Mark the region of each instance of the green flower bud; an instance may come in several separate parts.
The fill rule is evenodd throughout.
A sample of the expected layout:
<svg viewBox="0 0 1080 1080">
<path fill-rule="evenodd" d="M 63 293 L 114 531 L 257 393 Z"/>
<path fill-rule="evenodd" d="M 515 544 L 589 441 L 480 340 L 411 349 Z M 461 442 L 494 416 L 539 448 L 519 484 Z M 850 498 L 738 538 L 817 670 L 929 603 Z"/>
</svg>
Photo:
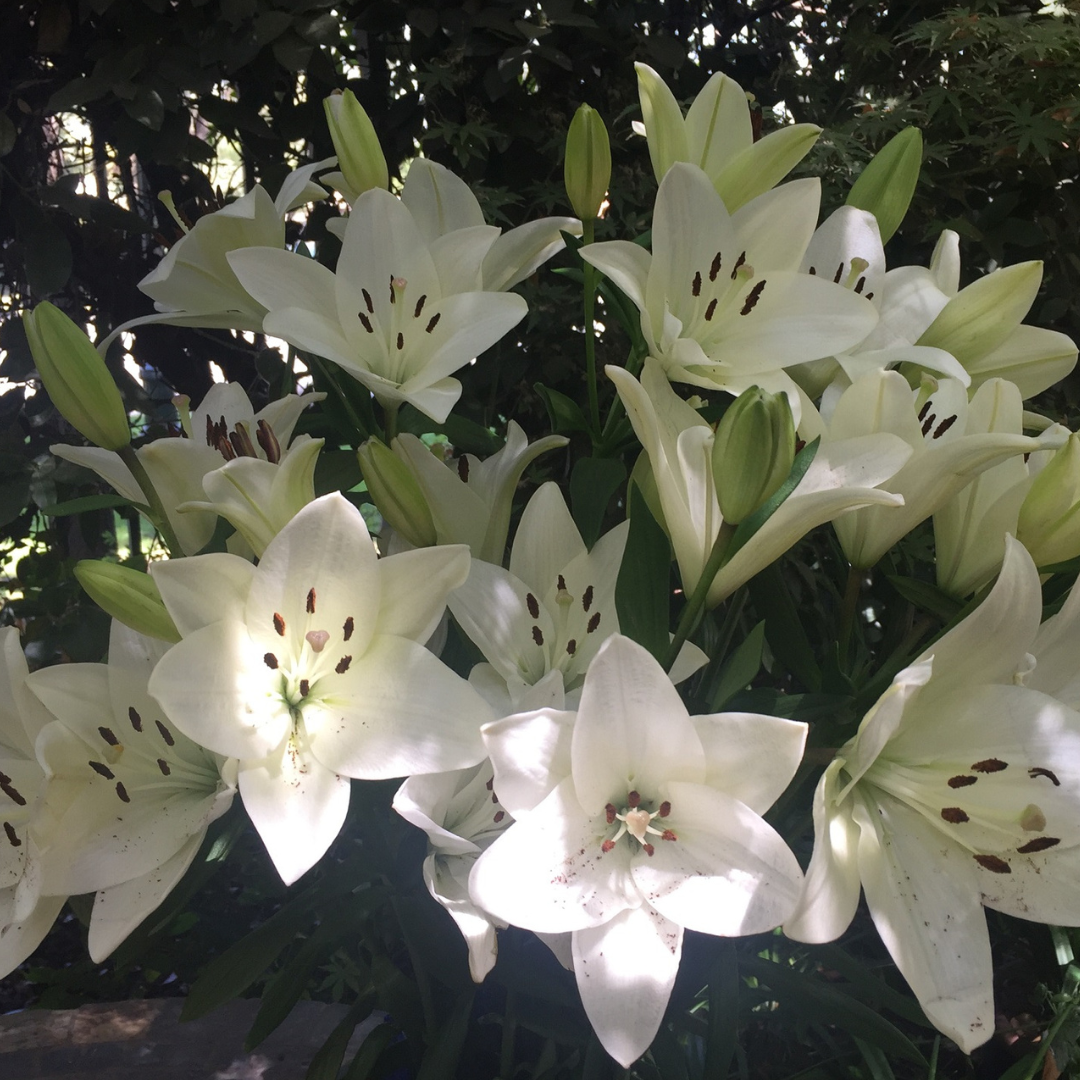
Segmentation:
<svg viewBox="0 0 1080 1080">
<path fill-rule="evenodd" d="M 82 560 L 76 564 L 74 571 L 76 578 L 90 597 L 111 616 L 140 633 L 169 642 L 178 642 L 181 636 L 163 602 L 156 584 L 148 574 L 111 562 L 95 560 Z"/>
<path fill-rule="evenodd" d="M 611 174 L 611 159 L 608 133 L 599 113 L 586 104 L 582 104 L 575 114 L 568 130 L 565 152 L 564 175 L 565 186 L 573 211 L 584 221 L 596 218 L 608 190 Z"/>
<path fill-rule="evenodd" d="M 1080 434 L 1072 434 L 1066 443 L 1060 447 L 1048 463 L 1037 475 L 1020 509 L 1017 536 L 1028 550 L 1037 566 L 1047 566 L 1067 561 L 1080 554 Z"/>
<path fill-rule="evenodd" d="M 68 422 L 92 443 L 108 450 L 118 450 L 130 444 L 130 428 L 120 393 L 102 358 L 84 332 L 67 316 L 51 303 L 42 301 L 34 310 L 23 315 L 25 330 L 38 373 L 52 402 Z"/>
<path fill-rule="evenodd" d="M 886 243 L 896 231 L 906 214 L 920 174 L 923 145 L 922 133 L 917 128 L 906 128 L 888 141 L 867 165 L 853 186 L 847 200 L 847 204 L 874 214 L 878 222 L 882 243 Z"/>
<path fill-rule="evenodd" d="M 349 190 L 344 193 L 351 202 L 365 191 L 372 189 L 388 189 L 389 179 L 386 161 L 371 120 L 351 90 L 334 93 L 324 100 L 324 109 L 341 173 Z"/>
<path fill-rule="evenodd" d="M 430 509 L 412 472 L 404 462 L 380 441 L 370 438 L 357 452 L 360 467 L 369 492 L 384 519 L 410 543 L 418 548 L 437 545 L 437 535 Z"/>
<path fill-rule="evenodd" d="M 789 403 L 784 393 L 772 394 L 755 386 L 742 393 L 728 409 L 719 423 L 715 436 L 712 455 L 713 474 L 722 515 L 727 523 L 737 525 L 748 517 L 769 499 L 789 475 L 795 456 L 795 428 Z"/>
</svg>

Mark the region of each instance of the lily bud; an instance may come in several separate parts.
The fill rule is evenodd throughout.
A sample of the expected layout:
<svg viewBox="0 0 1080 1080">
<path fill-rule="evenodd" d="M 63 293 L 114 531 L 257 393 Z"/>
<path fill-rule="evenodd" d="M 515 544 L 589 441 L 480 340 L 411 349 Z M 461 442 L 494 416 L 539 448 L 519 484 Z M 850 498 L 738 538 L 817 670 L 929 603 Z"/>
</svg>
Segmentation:
<svg viewBox="0 0 1080 1080">
<path fill-rule="evenodd" d="M 73 568 L 76 578 L 90 597 L 113 618 L 142 634 L 172 643 L 180 641 L 181 636 L 165 607 L 156 584 L 148 574 L 114 563 L 98 560 L 82 560 Z"/>
<path fill-rule="evenodd" d="M 638 82 L 639 96 L 652 164 L 657 181 L 661 181 L 668 170 L 677 161 L 690 160 L 688 143 L 682 111 L 670 89 L 656 71 L 647 65 L 639 62 L 634 64 Z"/>
<path fill-rule="evenodd" d="M 1072 434 L 1037 475 L 1020 509 L 1017 535 L 1039 567 L 1061 563 L 1080 555 L 1080 434 Z"/>
<path fill-rule="evenodd" d="M 789 403 L 784 393 L 772 394 L 755 386 L 742 393 L 728 409 L 718 425 L 712 451 L 713 476 L 722 515 L 727 523 L 737 525 L 748 517 L 770 498 L 790 474 L 795 455 L 795 428 Z"/>
<path fill-rule="evenodd" d="M 24 326 L 36 367 L 50 399 L 64 418 L 89 441 L 104 449 L 116 451 L 130 444 L 130 428 L 120 393 L 102 358 L 84 332 L 58 308 L 46 301 L 38 304 L 34 310 L 23 314 Z"/>
<path fill-rule="evenodd" d="M 344 193 L 351 201 L 369 189 L 388 189 L 389 179 L 386 161 L 371 120 L 350 89 L 332 94 L 324 100 L 324 110 L 343 179 L 349 191 Z"/>
<path fill-rule="evenodd" d="M 565 152 L 564 175 L 565 188 L 575 213 L 584 221 L 596 218 L 607 193 L 611 175 L 611 159 L 608 133 L 599 113 L 586 104 L 582 104 L 575 114 L 568 130 Z"/>
<path fill-rule="evenodd" d="M 369 492 L 384 519 L 410 543 L 417 548 L 437 545 L 437 535 L 430 509 L 412 472 L 404 462 L 380 441 L 370 438 L 357 452 L 360 467 Z"/>
<path fill-rule="evenodd" d="M 867 165 L 852 187 L 847 200 L 847 204 L 872 213 L 877 218 L 882 244 L 886 243 L 896 231 L 906 214 L 920 174 L 923 143 L 921 132 L 915 128 L 907 128 L 889 140 Z"/>
</svg>

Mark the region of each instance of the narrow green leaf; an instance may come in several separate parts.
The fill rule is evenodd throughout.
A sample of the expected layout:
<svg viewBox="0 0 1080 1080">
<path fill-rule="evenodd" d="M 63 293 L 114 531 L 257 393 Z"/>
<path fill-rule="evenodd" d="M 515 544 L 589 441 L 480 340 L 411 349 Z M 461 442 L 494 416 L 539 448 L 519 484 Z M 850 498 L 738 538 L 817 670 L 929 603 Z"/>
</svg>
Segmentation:
<svg viewBox="0 0 1080 1080">
<path fill-rule="evenodd" d="M 367 1080 L 382 1054 L 398 1033 L 394 1025 L 388 1022 L 377 1026 L 367 1035 L 347 1068 L 342 1080 Z M 312 1080 L 309 1074 L 308 1080 Z"/>
<path fill-rule="evenodd" d="M 556 434 L 569 434 L 580 431 L 589 432 L 589 424 L 577 403 L 567 396 L 536 382 L 533 388 L 542 399 L 547 410 L 552 431 Z"/>
<path fill-rule="evenodd" d="M 897 575 L 887 575 L 888 580 L 900 595 L 918 608 L 934 615 L 945 622 L 951 620 L 964 605 L 931 583 L 908 577 Z"/>
<path fill-rule="evenodd" d="M 467 1036 L 475 992 L 471 991 L 456 996 L 452 1011 L 437 1032 L 433 1033 L 417 1074 L 417 1080 L 442 1080 L 456 1075 L 459 1059 Z"/>
<path fill-rule="evenodd" d="M 828 944 L 814 948 L 813 955 L 821 961 L 826 968 L 834 970 L 844 977 L 851 986 L 852 993 L 861 1001 L 877 1011 L 886 1008 L 906 1020 L 932 1030 L 933 1026 L 927 1019 L 922 1009 L 914 998 L 895 990 L 837 944 Z M 844 985 L 838 984 L 834 988 L 843 991 Z"/>
<path fill-rule="evenodd" d="M 575 465 L 570 480 L 571 507 L 574 520 L 587 547 L 591 549 L 599 537 L 606 509 L 612 497 L 626 479 L 626 469 L 621 460 L 613 458 L 589 458 L 580 458 Z"/>
<path fill-rule="evenodd" d="M 785 583 L 779 564 L 772 564 L 749 581 L 750 595 L 755 608 L 766 620 L 766 638 L 774 655 L 808 690 L 817 691 L 821 688 L 821 672 L 798 612 Z"/>
<path fill-rule="evenodd" d="M 621 632 L 647 649 L 659 661 L 669 648 L 671 548 L 668 538 L 653 517 L 645 501 L 634 484 L 628 490 L 628 508 L 630 525 L 625 553 L 617 581 L 615 599 Z"/>
<path fill-rule="evenodd" d="M 748 686 L 760 669 L 765 637 L 765 621 L 763 620 L 754 627 L 746 638 L 726 660 L 719 676 L 718 682 L 710 703 L 711 712 L 719 712 L 733 696 Z"/>
<path fill-rule="evenodd" d="M 704 1065 L 701 1080 L 724 1080 L 728 1077 L 738 1041 L 739 995 L 740 981 L 738 956 L 733 940 L 721 939 L 718 959 L 709 977 L 708 990 L 708 1035 Z M 760 623 L 753 633 L 764 627 Z"/>
<path fill-rule="evenodd" d="M 356 1025 L 370 1015 L 374 1006 L 374 994 L 370 993 L 361 997 L 351 1008 L 313 1057 L 305 1076 L 305 1080 L 337 1080 L 343 1058 Z"/>
</svg>

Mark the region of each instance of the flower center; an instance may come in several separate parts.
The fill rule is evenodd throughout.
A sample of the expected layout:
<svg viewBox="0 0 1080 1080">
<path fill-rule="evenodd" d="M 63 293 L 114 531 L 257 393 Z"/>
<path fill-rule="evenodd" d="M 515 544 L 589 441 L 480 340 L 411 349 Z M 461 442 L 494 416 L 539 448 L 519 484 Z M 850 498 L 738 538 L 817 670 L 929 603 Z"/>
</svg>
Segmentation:
<svg viewBox="0 0 1080 1080">
<path fill-rule="evenodd" d="M 604 855 L 612 850 L 625 834 L 637 841 L 649 857 L 653 856 L 655 849 L 648 837 L 653 836 L 671 842 L 678 840 L 676 834 L 671 829 L 659 828 L 652 822 L 669 817 L 672 805 L 667 801 L 662 802 L 657 809 L 651 811 L 642 804 L 642 797 L 635 789 L 627 794 L 623 810 L 619 810 L 614 803 L 608 803 L 605 808 L 606 821 L 609 826 L 618 825 L 614 834 L 603 841 L 601 851 Z"/>
</svg>

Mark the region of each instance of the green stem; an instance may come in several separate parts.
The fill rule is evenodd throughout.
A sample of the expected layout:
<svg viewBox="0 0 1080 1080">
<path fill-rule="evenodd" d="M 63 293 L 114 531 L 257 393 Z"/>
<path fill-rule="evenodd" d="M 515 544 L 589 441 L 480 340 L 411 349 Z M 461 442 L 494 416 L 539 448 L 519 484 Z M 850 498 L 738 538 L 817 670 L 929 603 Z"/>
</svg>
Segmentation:
<svg viewBox="0 0 1080 1080">
<path fill-rule="evenodd" d="M 598 275 L 596 268 L 590 262 L 584 261 L 584 314 L 585 346 L 589 402 L 590 420 L 595 438 L 600 432 L 600 422 L 595 350 L 594 312 Z M 587 220 L 583 222 L 582 241 L 583 245 L 591 244 L 594 239 L 594 220 Z"/>
<path fill-rule="evenodd" d="M 401 402 L 396 402 L 384 406 L 384 415 L 385 441 L 388 446 L 392 440 L 397 434 L 398 416 Z"/>
<path fill-rule="evenodd" d="M 1066 1021 L 1072 1017 L 1080 1003 L 1074 1000 L 1057 1015 L 1047 1031 L 1040 1040 L 1039 1047 L 1034 1059 L 1025 1074 L 1022 1080 L 1032 1080 L 1041 1069 L 1044 1058 L 1050 1050 L 1059 1031 Z"/>
<path fill-rule="evenodd" d="M 138 457 L 134 447 L 129 444 L 116 451 L 121 459 L 128 467 L 147 499 L 148 517 L 159 533 L 167 546 L 171 557 L 182 557 L 184 553 L 169 519 L 165 508 L 148 473 Z"/>
<path fill-rule="evenodd" d="M 846 666 L 862 583 L 864 571 L 853 566 L 849 566 L 842 607 L 840 633 L 838 639 L 838 647 L 839 659 L 841 667 Z"/>
<path fill-rule="evenodd" d="M 697 628 L 704 610 L 706 600 L 712 583 L 726 561 L 725 556 L 736 527 L 724 521 L 721 526 L 701 576 L 678 622 L 674 636 L 665 657 L 663 666 L 666 671 L 670 671 L 683 645 Z"/>
</svg>

